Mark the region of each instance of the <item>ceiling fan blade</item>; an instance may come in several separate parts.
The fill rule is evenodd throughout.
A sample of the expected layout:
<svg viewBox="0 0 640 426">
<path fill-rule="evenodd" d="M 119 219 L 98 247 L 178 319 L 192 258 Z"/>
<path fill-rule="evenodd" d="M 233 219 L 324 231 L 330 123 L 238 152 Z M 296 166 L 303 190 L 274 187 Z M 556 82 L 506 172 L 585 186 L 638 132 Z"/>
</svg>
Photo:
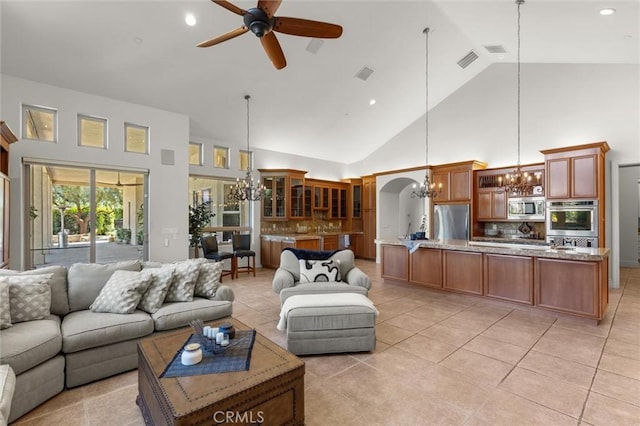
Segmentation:
<svg viewBox="0 0 640 426">
<path fill-rule="evenodd" d="M 339 38 L 342 34 L 342 27 L 338 25 L 316 21 L 297 18 L 283 17 L 276 17 L 273 29 L 275 31 L 291 35 L 318 38 Z"/>
<path fill-rule="evenodd" d="M 282 0 L 259 0 L 257 6 L 257 7 L 265 12 L 268 16 L 270 19 L 274 15 L 280 6 Z"/>
<path fill-rule="evenodd" d="M 209 47 L 239 36 L 247 32 L 248 28 L 244 26 L 239 28 L 222 35 L 216 37 L 198 44 L 197 47 Z"/>
<path fill-rule="evenodd" d="M 226 0 L 212 0 L 213 2 L 226 9 L 238 15 L 243 16 L 246 12 L 246 11 L 239 7 L 233 4 Z"/>
<path fill-rule="evenodd" d="M 277 70 L 286 67 L 286 60 L 284 54 L 280 45 L 274 33 L 270 31 L 268 34 L 260 38 L 261 42 L 266 53 Z"/>
</svg>

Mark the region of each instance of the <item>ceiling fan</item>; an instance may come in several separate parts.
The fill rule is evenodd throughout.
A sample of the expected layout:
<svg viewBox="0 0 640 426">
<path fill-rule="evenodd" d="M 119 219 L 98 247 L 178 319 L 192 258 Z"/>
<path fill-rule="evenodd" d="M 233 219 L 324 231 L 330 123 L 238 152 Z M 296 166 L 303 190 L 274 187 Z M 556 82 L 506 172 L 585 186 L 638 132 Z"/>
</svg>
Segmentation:
<svg viewBox="0 0 640 426">
<path fill-rule="evenodd" d="M 244 25 L 230 32 L 200 43 L 196 47 L 209 47 L 239 36 L 251 30 L 260 40 L 267 55 L 278 70 L 286 67 L 286 59 L 274 32 L 278 32 L 291 35 L 318 38 L 339 38 L 342 33 L 342 27 L 338 25 L 305 19 L 286 17 L 274 17 L 275 13 L 283 0 L 259 0 L 256 7 L 245 10 L 225 0 L 212 0 L 213 2 L 238 15 L 243 16 Z"/>
<path fill-rule="evenodd" d="M 116 187 L 120 187 L 139 186 L 143 184 L 141 183 L 122 183 L 120 177 L 120 172 L 118 172 L 117 177 L 117 183 L 114 184 L 105 182 L 98 182 L 105 185 L 115 185 Z"/>
</svg>

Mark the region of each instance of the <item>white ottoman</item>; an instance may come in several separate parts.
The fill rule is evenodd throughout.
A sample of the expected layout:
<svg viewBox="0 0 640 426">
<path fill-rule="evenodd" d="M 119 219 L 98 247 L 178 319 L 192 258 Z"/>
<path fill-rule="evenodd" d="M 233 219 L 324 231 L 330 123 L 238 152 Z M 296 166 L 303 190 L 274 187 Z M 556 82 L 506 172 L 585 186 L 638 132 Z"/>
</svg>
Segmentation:
<svg viewBox="0 0 640 426">
<path fill-rule="evenodd" d="M 288 351 L 298 355 L 371 351 L 375 349 L 375 322 L 378 312 L 372 302 L 365 295 L 354 293 L 338 293 L 336 294 L 319 294 L 297 295 L 289 297 L 282 306 L 278 328 L 287 332 Z"/>
<path fill-rule="evenodd" d="M 0 365 L 0 426 L 6 426 L 8 422 L 12 400 L 15 388 L 16 377 L 12 368 L 8 364 Z"/>
</svg>

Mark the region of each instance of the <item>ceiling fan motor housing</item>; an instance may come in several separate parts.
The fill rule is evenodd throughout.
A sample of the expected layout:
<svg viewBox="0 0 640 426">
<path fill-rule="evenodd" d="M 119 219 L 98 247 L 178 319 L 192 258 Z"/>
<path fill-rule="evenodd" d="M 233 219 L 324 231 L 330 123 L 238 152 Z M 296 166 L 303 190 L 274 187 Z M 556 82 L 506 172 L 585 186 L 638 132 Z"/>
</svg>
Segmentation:
<svg viewBox="0 0 640 426">
<path fill-rule="evenodd" d="M 262 10 L 258 8 L 254 8 L 247 10 L 247 13 L 243 17 L 244 22 L 245 26 L 249 28 L 258 38 L 262 37 L 268 33 L 272 30 L 273 26 L 274 18 L 270 19 L 266 13 Z"/>
</svg>

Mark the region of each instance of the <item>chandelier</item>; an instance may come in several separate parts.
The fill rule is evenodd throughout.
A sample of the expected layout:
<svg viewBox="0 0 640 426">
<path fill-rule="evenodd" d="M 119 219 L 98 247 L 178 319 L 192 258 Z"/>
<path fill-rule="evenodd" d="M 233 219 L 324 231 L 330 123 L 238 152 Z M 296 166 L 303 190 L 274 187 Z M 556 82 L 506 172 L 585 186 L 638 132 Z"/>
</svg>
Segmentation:
<svg viewBox="0 0 640 426">
<path fill-rule="evenodd" d="M 436 190 L 436 184 L 430 182 L 429 176 L 428 159 L 428 148 L 429 126 L 429 122 L 428 118 L 429 114 L 428 95 L 429 91 L 428 78 L 428 34 L 430 30 L 427 26 L 423 31 L 426 37 L 426 92 L 425 101 L 426 105 L 425 122 L 426 126 L 425 141 L 425 163 L 427 166 L 425 173 L 425 178 L 423 183 L 419 189 L 414 189 L 411 194 L 411 198 L 434 198 L 441 192 L 442 184 L 438 185 Z"/>
<path fill-rule="evenodd" d="M 248 159 L 247 170 L 245 178 L 242 180 L 238 178 L 235 185 L 227 196 L 230 201 L 240 202 L 241 201 L 256 201 L 261 200 L 264 195 L 265 190 L 265 186 L 255 182 L 252 175 L 251 161 L 251 153 L 249 147 L 250 133 L 250 129 L 249 125 L 250 121 L 250 112 L 249 105 L 250 95 L 245 95 L 244 98 L 247 104 L 247 151 Z"/>
<path fill-rule="evenodd" d="M 521 73 L 520 50 L 520 7 L 524 0 L 516 0 L 517 8 L 517 164 L 515 169 L 511 172 L 499 177 L 499 183 L 505 190 L 508 193 L 522 196 L 529 195 L 533 192 L 534 183 L 533 182 L 533 175 L 521 169 L 520 155 L 521 127 L 521 110 L 520 106 L 521 92 Z M 535 174 L 536 180 L 535 186 L 540 184 L 540 174 Z"/>
</svg>

